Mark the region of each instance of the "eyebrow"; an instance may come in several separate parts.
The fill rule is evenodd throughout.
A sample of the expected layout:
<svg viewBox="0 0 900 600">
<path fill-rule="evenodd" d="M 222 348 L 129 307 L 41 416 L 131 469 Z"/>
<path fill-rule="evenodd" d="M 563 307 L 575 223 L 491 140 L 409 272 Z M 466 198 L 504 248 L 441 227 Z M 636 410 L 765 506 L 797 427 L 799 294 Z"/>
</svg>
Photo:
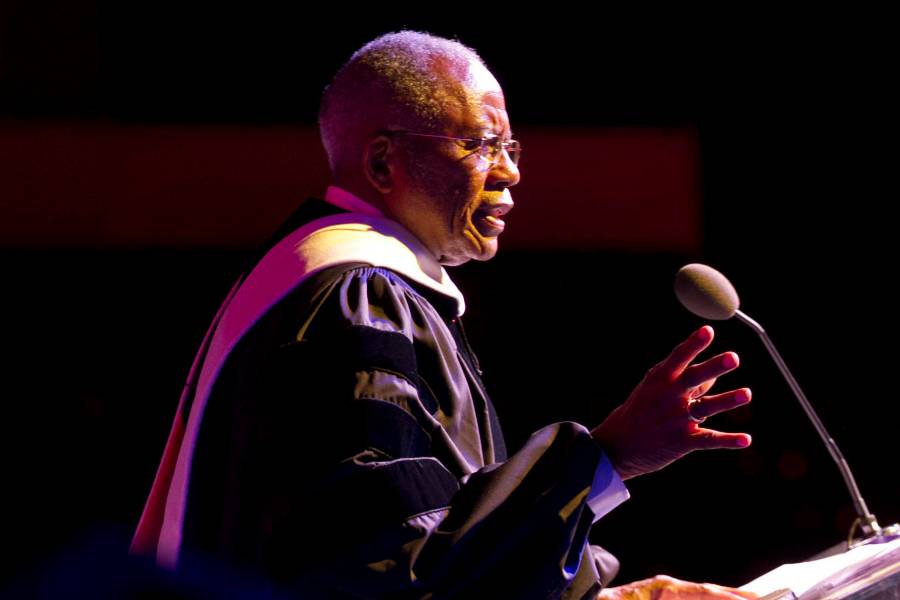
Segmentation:
<svg viewBox="0 0 900 600">
<path fill-rule="evenodd" d="M 485 122 L 479 127 L 468 128 L 463 130 L 466 134 L 470 136 L 469 139 L 480 139 L 486 137 L 497 136 L 505 139 L 514 139 L 514 134 L 510 126 L 508 130 L 508 138 L 504 134 L 501 126 L 498 132 L 490 122 Z"/>
<path fill-rule="evenodd" d="M 503 134 L 502 132 L 500 133 L 495 133 L 497 132 L 492 133 L 492 135 L 496 135 L 498 137 L 506 139 L 514 139 L 514 134 L 511 128 L 508 131 L 508 137 Z"/>
<path fill-rule="evenodd" d="M 500 132 L 489 126 L 485 126 L 481 131 L 480 137 L 488 137 L 495 136 L 505 138 L 505 136 L 502 130 Z M 514 134 L 510 127 L 508 130 L 508 138 L 513 140 Z M 472 139 L 480 139 L 476 135 L 476 137 Z"/>
<path fill-rule="evenodd" d="M 504 137 L 504 134 L 502 130 L 502 123 L 492 123 L 493 119 L 479 119 L 482 123 L 479 134 L 475 135 L 472 139 L 479 139 L 479 137 L 485 137 L 491 135 L 495 135 L 500 137 Z M 514 139 L 514 134 L 512 129 L 509 125 L 508 133 L 509 139 Z M 500 125 L 501 131 L 497 132 L 494 125 Z M 476 129 L 471 129 L 473 133 Z"/>
</svg>

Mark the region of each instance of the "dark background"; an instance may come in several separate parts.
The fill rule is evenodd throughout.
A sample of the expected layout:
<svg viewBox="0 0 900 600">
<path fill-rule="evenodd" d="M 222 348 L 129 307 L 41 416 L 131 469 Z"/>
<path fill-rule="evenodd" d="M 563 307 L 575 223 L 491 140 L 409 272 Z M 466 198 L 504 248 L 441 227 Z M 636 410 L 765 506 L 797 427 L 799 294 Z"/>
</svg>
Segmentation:
<svg viewBox="0 0 900 600">
<path fill-rule="evenodd" d="M 454 273 L 468 300 L 467 326 L 513 448 L 543 424 L 564 418 L 595 425 L 671 347 L 701 323 L 678 306 L 671 293 L 672 275 L 684 262 L 703 261 L 722 269 L 738 287 L 746 311 L 765 325 L 856 472 L 859 485 L 883 525 L 900 519 L 900 487 L 896 479 L 896 299 L 892 247 L 897 165 L 896 39 L 889 37 L 884 14 L 622 14 L 554 6 L 442 5 L 441 16 L 369 14 L 351 21 L 349 9 L 312 16 L 307 8 L 256 4 L 231 10 L 215 5 L 127 3 L 128 9 L 79 0 L 60 4 L 6 3 L 0 7 L 0 125 L 8 130 L 39 124 L 108 123 L 128 127 L 231 125 L 277 128 L 313 125 L 320 90 L 352 51 L 379 33 L 409 27 L 458 38 L 479 50 L 506 90 L 514 127 L 603 132 L 606 128 L 695 131 L 699 141 L 703 235 L 686 247 L 516 248 L 488 263 L 467 265 Z M 6 271 L 2 297 L 4 341 L 2 448 L 7 557 L 0 582 L 49 568 L 47 561 L 97 530 L 129 532 L 142 508 L 195 347 L 252 243 L 28 243 L 14 218 L 31 199 L 17 191 L 17 171 L 0 166 L 0 232 L 0 251 Z M 854 514 L 835 468 L 753 334 L 736 322 L 718 324 L 715 350 L 736 349 L 744 364 L 721 385 L 753 387 L 754 404 L 712 422 L 722 429 L 752 432 L 755 444 L 747 451 L 694 454 L 662 472 L 629 482 L 632 498 L 597 525 L 591 538 L 616 553 L 624 564 L 619 583 L 663 572 L 682 578 L 739 585 L 782 563 L 801 560 L 845 538 Z M 91 202 L 90 193 L 59 199 L 58 219 L 72 205 Z M 547 214 L 567 210 L 564 203 L 547 201 Z"/>
</svg>

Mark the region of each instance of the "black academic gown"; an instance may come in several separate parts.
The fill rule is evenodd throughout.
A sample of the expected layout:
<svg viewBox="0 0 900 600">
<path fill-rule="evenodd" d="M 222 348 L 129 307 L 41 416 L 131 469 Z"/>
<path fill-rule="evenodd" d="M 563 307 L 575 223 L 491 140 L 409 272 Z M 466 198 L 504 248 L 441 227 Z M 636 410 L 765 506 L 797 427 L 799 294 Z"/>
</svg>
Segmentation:
<svg viewBox="0 0 900 600">
<path fill-rule="evenodd" d="M 306 597 L 554 598 L 591 596 L 615 573 L 615 560 L 586 542 L 594 514 L 585 502 L 603 454 L 581 425 L 560 422 L 536 432 L 520 450 L 508 457 L 499 423 L 480 377 L 480 367 L 461 330 L 459 300 L 439 286 L 421 285 L 421 278 L 363 257 L 327 267 L 307 277 L 263 313 L 239 339 L 212 383 L 192 444 L 184 488 L 179 547 L 173 568 L 188 568 L 191 556 L 200 555 L 260 571 L 282 588 Z M 309 201 L 295 215 L 287 230 L 337 210 L 321 201 Z M 196 409 L 188 403 L 178 412 L 184 424 Z"/>
</svg>

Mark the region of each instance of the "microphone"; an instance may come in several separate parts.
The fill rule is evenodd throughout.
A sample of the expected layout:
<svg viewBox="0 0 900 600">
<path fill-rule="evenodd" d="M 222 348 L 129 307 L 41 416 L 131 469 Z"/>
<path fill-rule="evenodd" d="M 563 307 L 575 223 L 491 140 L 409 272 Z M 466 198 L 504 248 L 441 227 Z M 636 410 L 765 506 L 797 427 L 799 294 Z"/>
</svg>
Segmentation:
<svg viewBox="0 0 900 600">
<path fill-rule="evenodd" d="M 681 303 L 691 312 L 705 319 L 718 320 L 726 320 L 731 318 L 738 310 L 740 303 L 736 290 L 723 274 L 706 265 L 695 263 L 681 268 L 676 275 L 675 286 L 675 293 Z"/>
<path fill-rule="evenodd" d="M 686 309 L 702 318 L 714 320 L 725 320 L 735 317 L 749 326 L 757 333 L 821 438 L 843 477 L 858 516 L 851 529 L 848 542 L 852 540 L 857 524 L 865 537 L 857 545 L 889 539 L 900 535 L 900 525 L 893 524 L 884 528 L 880 527 L 875 517 L 868 509 L 847 463 L 835 442 L 831 437 L 767 334 L 761 325 L 739 310 L 739 298 L 734 287 L 722 273 L 704 264 L 694 263 L 682 267 L 676 275 L 674 288 L 677 298 Z"/>
</svg>

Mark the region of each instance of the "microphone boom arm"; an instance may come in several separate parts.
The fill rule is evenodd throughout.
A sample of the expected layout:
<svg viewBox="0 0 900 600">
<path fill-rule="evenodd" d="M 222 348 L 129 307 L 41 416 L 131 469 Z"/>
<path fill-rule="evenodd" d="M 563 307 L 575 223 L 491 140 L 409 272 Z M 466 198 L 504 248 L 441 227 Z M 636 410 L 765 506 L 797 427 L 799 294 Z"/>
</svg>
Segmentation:
<svg viewBox="0 0 900 600">
<path fill-rule="evenodd" d="M 877 522 L 876 518 L 868 509 L 848 465 L 836 443 L 829 434 L 787 366 L 762 326 L 740 310 L 736 310 L 734 316 L 752 328 L 760 337 L 763 343 L 821 438 L 838 468 L 848 489 L 859 519 L 861 529 L 866 538 L 878 538 L 884 535 L 896 535 L 895 526 L 882 529 Z"/>
</svg>

